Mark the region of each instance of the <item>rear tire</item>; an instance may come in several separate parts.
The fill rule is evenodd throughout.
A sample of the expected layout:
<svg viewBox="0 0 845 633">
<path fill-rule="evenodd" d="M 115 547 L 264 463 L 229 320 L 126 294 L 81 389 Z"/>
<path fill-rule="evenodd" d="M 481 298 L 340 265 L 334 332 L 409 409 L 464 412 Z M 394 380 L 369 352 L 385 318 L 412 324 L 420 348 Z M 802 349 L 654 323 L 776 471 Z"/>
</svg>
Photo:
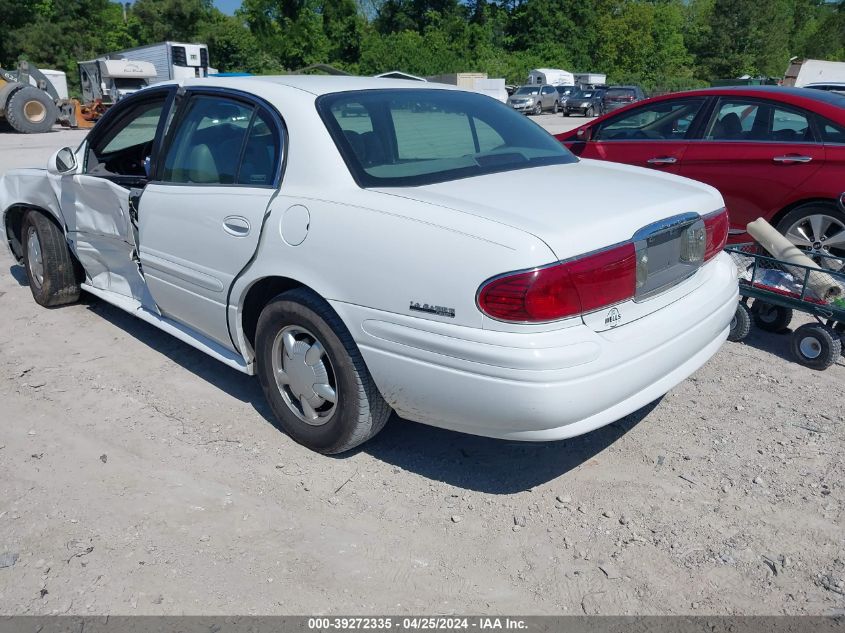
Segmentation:
<svg viewBox="0 0 845 633">
<path fill-rule="evenodd" d="M 560 109 L 559 102 L 557 101 L 555 101 L 553 108 L 553 114 L 557 115 Z"/>
<path fill-rule="evenodd" d="M 751 315 L 748 306 L 743 302 L 738 303 L 736 311 L 730 325 L 730 331 L 728 336 L 728 340 L 734 342 L 739 342 L 745 339 L 751 331 Z"/>
<path fill-rule="evenodd" d="M 811 323 L 800 326 L 794 333 L 791 342 L 791 350 L 798 362 L 812 369 L 821 370 L 826 369 L 836 362 L 842 351 L 841 341 L 838 334 L 828 326 L 817 323 Z"/>
<path fill-rule="evenodd" d="M 51 307 L 72 303 L 78 300 L 81 292 L 80 283 L 84 277 L 81 266 L 70 252 L 64 234 L 56 224 L 40 212 L 32 210 L 26 213 L 22 226 L 22 238 L 24 266 L 33 297 L 40 306 Z"/>
<path fill-rule="evenodd" d="M 754 324 L 762 330 L 774 333 L 778 333 L 783 331 L 789 327 L 793 317 L 793 311 L 791 308 L 770 304 L 759 300 L 755 300 L 751 310 L 753 316 Z"/>
<path fill-rule="evenodd" d="M 47 93 L 33 86 L 26 86 L 14 92 L 7 102 L 5 117 L 10 126 L 19 133 L 42 133 L 50 131 L 58 118 L 58 109 Z"/>
<path fill-rule="evenodd" d="M 294 440 L 312 450 L 326 454 L 335 454 L 349 450 L 371 438 L 383 428 L 392 411 L 379 392 L 349 331 L 327 302 L 310 290 L 299 288 L 279 295 L 264 308 L 258 320 L 256 335 L 257 372 L 266 397 L 282 429 Z"/>
</svg>

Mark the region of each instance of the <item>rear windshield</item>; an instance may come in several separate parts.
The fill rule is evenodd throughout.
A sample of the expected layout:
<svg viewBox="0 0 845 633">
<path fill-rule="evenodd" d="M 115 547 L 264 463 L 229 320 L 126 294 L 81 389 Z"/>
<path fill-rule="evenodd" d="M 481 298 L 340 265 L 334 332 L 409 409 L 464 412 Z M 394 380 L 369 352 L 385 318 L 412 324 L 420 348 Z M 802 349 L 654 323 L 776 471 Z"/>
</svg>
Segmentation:
<svg viewBox="0 0 845 633">
<path fill-rule="evenodd" d="M 484 95 L 456 90 L 418 89 L 348 91 L 325 95 L 317 99 L 318 110 L 356 182 L 363 187 L 390 186 L 417 186 L 499 172 L 549 165 L 576 162 L 576 158 L 553 137 L 532 121 L 499 102 Z"/>
<path fill-rule="evenodd" d="M 633 96 L 636 92 L 632 89 L 609 89 L 606 93 L 606 97 Z"/>
</svg>

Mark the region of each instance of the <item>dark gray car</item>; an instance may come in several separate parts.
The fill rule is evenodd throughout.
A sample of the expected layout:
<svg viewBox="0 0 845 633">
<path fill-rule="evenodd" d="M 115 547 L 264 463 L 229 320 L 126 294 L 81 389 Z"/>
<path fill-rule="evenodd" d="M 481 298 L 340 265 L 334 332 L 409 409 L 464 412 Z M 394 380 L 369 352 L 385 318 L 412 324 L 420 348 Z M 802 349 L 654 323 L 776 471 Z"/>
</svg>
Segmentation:
<svg viewBox="0 0 845 633">
<path fill-rule="evenodd" d="M 575 85 L 563 85 L 561 86 L 555 86 L 558 96 L 559 105 L 562 110 L 569 98 L 574 94 L 579 91 L 579 87 Z"/>
<path fill-rule="evenodd" d="M 603 96 L 605 91 L 602 89 L 583 89 L 576 92 L 569 97 L 563 109 L 563 116 L 569 116 L 572 114 L 579 114 L 588 117 L 598 116 L 604 113 L 603 104 Z"/>
</svg>

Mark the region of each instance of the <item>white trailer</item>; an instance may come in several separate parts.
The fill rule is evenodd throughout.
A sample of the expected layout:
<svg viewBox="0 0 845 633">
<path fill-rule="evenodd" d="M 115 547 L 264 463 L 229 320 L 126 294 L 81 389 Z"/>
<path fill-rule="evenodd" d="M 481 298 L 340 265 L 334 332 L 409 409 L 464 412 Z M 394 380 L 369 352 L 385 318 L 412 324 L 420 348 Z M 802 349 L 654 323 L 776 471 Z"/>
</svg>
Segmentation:
<svg viewBox="0 0 845 633">
<path fill-rule="evenodd" d="M 198 77 L 207 77 L 209 73 L 209 57 L 207 45 L 198 43 L 162 42 L 160 43 L 109 53 L 98 58 L 104 60 L 130 60 L 150 63 L 154 66 L 156 73 L 155 82 Z"/>
<path fill-rule="evenodd" d="M 607 83 L 607 76 L 603 73 L 594 73 L 588 72 L 586 73 L 574 73 L 575 83 L 584 86 L 588 85 L 592 86 L 603 85 Z"/>
<path fill-rule="evenodd" d="M 538 68 L 530 71 L 526 83 L 530 85 L 539 85 L 548 84 L 556 86 L 559 85 L 575 85 L 575 77 L 572 73 L 565 70 L 545 68 Z"/>
<path fill-rule="evenodd" d="M 802 87 L 814 83 L 845 83 L 845 62 L 839 62 L 809 59 L 797 59 L 791 61 L 783 80 L 783 85 L 787 86 Z"/>
</svg>

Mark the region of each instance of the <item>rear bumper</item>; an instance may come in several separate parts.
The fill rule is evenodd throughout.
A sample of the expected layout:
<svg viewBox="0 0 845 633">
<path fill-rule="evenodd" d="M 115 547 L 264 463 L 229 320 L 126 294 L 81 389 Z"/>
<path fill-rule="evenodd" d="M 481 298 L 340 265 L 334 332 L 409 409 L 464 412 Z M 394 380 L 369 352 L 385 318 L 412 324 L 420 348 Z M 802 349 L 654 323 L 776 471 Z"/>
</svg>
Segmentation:
<svg viewBox="0 0 845 633">
<path fill-rule="evenodd" d="M 399 415 L 418 422 L 483 436 L 536 441 L 555 440 L 579 435 L 614 421 L 657 399 L 704 364 L 725 341 L 738 298 L 735 267 L 725 254 L 707 265 L 708 281 L 674 303 L 629 324 L 599 333 L 582 324 L 551 331 L 536 333 L 496 332 L 436 323 L 345 304 L 333 304 L 353 334 L 381 393 Z"/>
</svg>

